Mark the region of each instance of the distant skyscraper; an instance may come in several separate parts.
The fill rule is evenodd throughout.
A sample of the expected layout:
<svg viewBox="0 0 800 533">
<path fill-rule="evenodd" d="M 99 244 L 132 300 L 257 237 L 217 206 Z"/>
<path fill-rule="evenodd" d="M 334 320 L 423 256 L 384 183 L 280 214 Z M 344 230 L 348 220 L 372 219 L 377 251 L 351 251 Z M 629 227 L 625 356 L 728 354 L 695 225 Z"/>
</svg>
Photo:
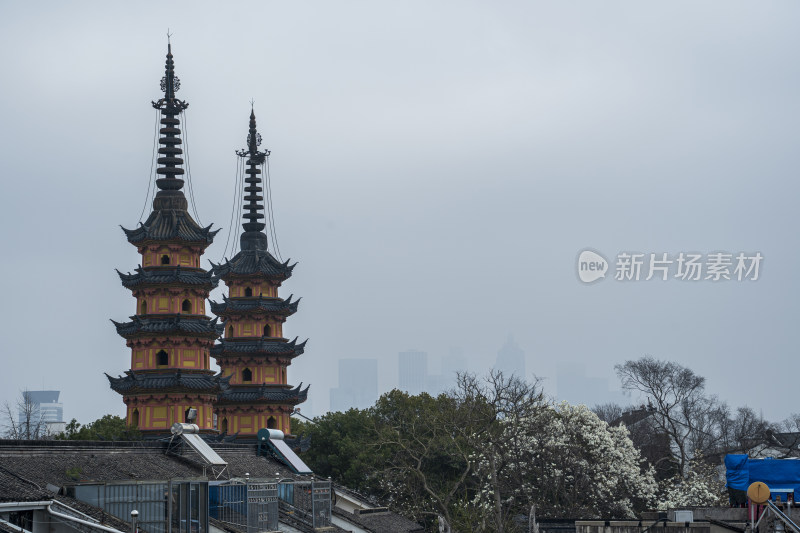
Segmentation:
<svg viewBox="0 0 800 533">
<path fill-rule="evenodd" d="M 408 392 L 409 394 L 416 395 L 426 390 L 428 376 L 427 361 L 427 352 L 414 350 L 398 353 L 399 373 L 399 389 Z"/>
<path fill-rule="evenodd" d="M 373 405 L 378 398 L 377 378 L 378 374 L 377 367 L 377 359 L 340 359 L 339 364 L 339 387 L 330 389 L 330 411 L 345 411 L 351 408 L 364 409 Z"/>
<path fill-rule="evenodd" d="M 451 348 L 449 355 L 445 356 L 441 358 L 441 372 L 438 374 L 427 374 L 425 391 L 431 394 L 438 394 L 453 388 L 456 384 L 457 373 L 467 371 L 467 362 L 462 352 L 459 348 Z"/>
<path fill-rule="evenodd" d="M 455 382 L 456 372 L 466 372 L 468 368 L 467 358 L 463 355 L 463 351 L 458 347 L 452 347 L 449 354 L 442 358 L 442 374 L 449 382 Z"/>
<path fill-rule="evenodd" d="M 525 360 L 525 353 L 515 342 L 512 335 L 509 335 L 504 346 L 498 351 L 496 363 L 493 369 L 501 371 L 506 377 L 510 377 L 512 374 L 521 379 L 526 380 L 527 378 Z"/>
<path fill-rule="evenodd" d="M 49 433 L 57 433 L 63 431 L 65 424 L 63 420 L 63 404 L 59 402 L 60 391 L 24 391 L 23 393 L 26 405 L 21 406 L 18 420 L 20 424 L 30 423 L 31 427 L 41 421 L 45 423 Z"/>
<path fill-rule="evenodd" d="M 575 404 L 582 404 L 592 407 L 596 405 L 607 403 L 617 403 L 626 406 L 630 401 L 621 391 L 610 391 L 609 380 L 599 377 L 587 376 L 583 367 L 577 365 L 559 364 L 557 368 L 556 380 L 557 384 L 557 396 L 559 400 Z"/>
</svg>

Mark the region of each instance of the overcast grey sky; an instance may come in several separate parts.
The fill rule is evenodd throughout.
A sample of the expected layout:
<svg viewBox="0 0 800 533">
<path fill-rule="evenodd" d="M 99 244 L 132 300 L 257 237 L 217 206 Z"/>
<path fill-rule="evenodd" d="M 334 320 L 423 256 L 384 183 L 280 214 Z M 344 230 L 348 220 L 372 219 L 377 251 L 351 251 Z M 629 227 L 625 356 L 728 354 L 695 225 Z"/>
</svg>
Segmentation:
<svg viewBox="0 0 800 533">
<path fill-rule="evenodd" d="M 800 368 L 797 344 L 800 251 L 797 238 L 800 11 L 797 2 L 685 1 L 657 2 L 456 2 L 162 2 L 0 2 L 0 146 L 3 321 L 7 335 L 3 346 L 0 400 L 12 399 L 19 389 L 60 388 L 66 417 L 88 422 L 107 413 L 124 414 L 122 399 L 110 390 L 103 372 L 118 375 L 130 366 L 129 351 L 107 319 L 124 320 L 134 312 L 134 301 L 113 270 L 132 271 L 140 259 L 117 225 L 135 227 L 145 198 L 152 152 L 154 113 L 149 102 L 158 98 L 169 26 L 187 111 L 190 158 L 201 222 L 225 228 L 204 257 L 219 261 L 230 219 L 236 150 L 244 145 L 251 97 L 271 160 L 276 223 L 282 253 L 300 262 L 283 293 L 304 297 L 299 312 L 287 322 L 285 333 L 310 338 L 306 353 L 290 367 L 289 381 L 311 383 L 314 412 L 326 409 L 339 358 L 378 357 L 382 389 L 396 383 L 396 352 L 414 347 L 438 356 L 460 346 L 474 370 L 488 370 L 509 332 L 527 353 L 527 367 L 552 388 L 557 365 L 572 365 L 616 383 L 612 365 L 647 354 L 685 364 L 708 378 L 708 389 L 734 405 L 748 404 L 775 420 L 800 409 L 792 404 Z M 576 279 L 576 254 L 588 246 L 610 257 L 625 249 L 643 252 L 761 252 L 764 260 L 758 282 L 600 282 L 586 287 Z"/>
</svg>

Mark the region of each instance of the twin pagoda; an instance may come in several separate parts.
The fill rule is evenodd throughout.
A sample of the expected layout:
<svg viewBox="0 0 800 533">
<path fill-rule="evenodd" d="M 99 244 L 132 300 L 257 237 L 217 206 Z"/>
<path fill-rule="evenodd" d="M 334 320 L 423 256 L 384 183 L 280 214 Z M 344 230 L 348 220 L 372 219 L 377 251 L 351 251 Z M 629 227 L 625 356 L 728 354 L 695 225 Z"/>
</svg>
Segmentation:
<svg viewBox="0 0 800 533">
<path fill-rule="evenodd" d="M 142 261 L 133 273 L 118 273 L 123 286 L 130 290 L 135 300 L 135 313 L 128 322 L 112 322 L 131 350 L 130 369 L 121 377 L 108 376 L 111 388 L 122 396 L 127 409 L 127 424 L 140 430 L 146 437 L 167 434 L 175 421 L 197 423 L 202 433 L 217 433 L 252 440 L 260 428 L 277 429 L 291 435 L 290 417 L 297 404 L 306 401 L 308 390 L 288 385 L 287 369 L 293 359 L 303 353 L 305 344 L 283 338 L 283 322 L 298 309 L 299 300 L 279 298 L 278 289 L 296 266 L 279 262 L 269 251 L 265 230 L 262 170 L 269 152 L 259 150 L 260 139 L 254 114 L 251 110 L 246 148 L 235 153 L 245 160 L 244 210 L 239 253 L 206 271 L 201 265 L 201 257 L 219 231 L 200 226 L 188 213 L 188 201 L 184 194 L 181 117 L 189 104 L 175 97 L 180 85 L 169 44 L 165 72 L 161 82 L 162 98 L 152 104 L 160 114 L 157 189 L 148 219 L 136 229 L 123 229 L 129 242 L 136 247 Z M 227 292 L 221 303 L 210 301 L 210 310 L 217 318 L 207 316 L 206 303 L 210 293 L 222 280 Z M 217 375 L 209 363 L 212 356 L 222 371 Z"/>
</svg>

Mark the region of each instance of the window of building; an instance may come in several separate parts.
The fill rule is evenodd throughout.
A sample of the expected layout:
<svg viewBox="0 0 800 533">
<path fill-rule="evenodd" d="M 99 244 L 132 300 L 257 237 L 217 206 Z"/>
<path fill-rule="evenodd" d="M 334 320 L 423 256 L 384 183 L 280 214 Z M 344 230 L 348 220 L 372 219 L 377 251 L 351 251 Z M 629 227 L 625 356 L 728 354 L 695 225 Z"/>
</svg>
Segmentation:
<svg viewBox="0 0 800 533">
<path fill-rule="evenodd" d="M 182 312 L 185 313 L 191 313 L 191 304 L 190 300 L 186 299 L 182 302 Z"/>
<path fill-rule="evenodd" d="M 268 323 L 264 327 L 263 332 L 263 336 L 266 337 L 270 337 L 271 335 L 271 329 Z"/>
<path fill-rule="evenodd" d="M 226 434 L 228 431 L 228 423 L 227 418 L 223 418 L 221 423 L 220 430 L 221 433 Z"/>
<path fill-rule="evenodd" d="M 158 366 L 167 366 L 169 363 L 169 359 L 168 354 L 165 350 L 160 350 L 156 355 L 156 362 Z"/>
<path fill-rule="evenodd" d="M 102 509 L 108 514 L 127 521 L 130 517 L 130 510 L 136 509 L 140 512 L 138 523 L 142 529 L 149 532 L 172 533 L 206 533 L 210 531 L 208 520 L 209 486 L 207 481 L 193 482 L 172 480 L 168 482 L 135 483 L 115 482 L 108 484 L 81 484 L 70 486 L 66 490 L 68 496 Z M 21 526 L 28 531 L 33 531 L 33 522 Z M 259 531 L 278 530 L 272 527 L 259 527 Z M 221 501 L 218 497 L 215 501 Z"/>
<path fill-rule="evenodd" d="M 169 265 L 170 263 L 170 259 L 169 255 L 165 255 L 167 254 L 161 256 L 161 264 L 164 265 Z"/>
<path fill-rule="evenodd" d="M 138 428 L 139 426 L 139 413 L 138 409 L 134 409 L 132 413 L 131 421 L 130 426 L 134 428 Z"/>
<path fill-rule="evenodd" d="M 140 307 L 140 314 L 143 315 L 147 314 L 147 304 L 146 300 L 143 300 Z"/>
<path fill-rule="evenodd" d="M 270 416 L 267 422 L 267 428 L 270 429 L 276 429 L 277 425 L 277 422 L 275 418 L 276 417 Z"/>
<path fill-rule="evenodd" d="M 233 337 L 234 335 L 234 329 L 232 325 L 230 325 L 228 329 L 228 337 Z"/>
<path fill-rule="evenodd" d="M 251 382 L 252 380 L 252 372 L 249 368 L 245 368 L 242 372 L 242 380 L 245 382 Z"/>
<path fill-rule="evenodd" d="M 253 293 L 253 292 L 251 287 L 246 287 L 245 290 L 245 297 L 252 297 Z"/>
</svg>

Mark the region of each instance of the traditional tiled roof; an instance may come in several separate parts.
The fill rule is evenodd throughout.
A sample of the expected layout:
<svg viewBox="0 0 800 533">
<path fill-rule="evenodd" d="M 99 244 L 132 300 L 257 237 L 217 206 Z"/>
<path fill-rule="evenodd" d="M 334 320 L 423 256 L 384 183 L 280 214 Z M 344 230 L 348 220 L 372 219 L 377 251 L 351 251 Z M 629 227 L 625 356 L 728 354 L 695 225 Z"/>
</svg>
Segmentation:
<svg viewBox="0 0 800 533">
<path fill-rule="evenodd" d="M 132 321 L 120 323 L 112 320 L 119 335 L 125 338 L 132 337 L 141 334 L 160 333 L 185 333 L 215 337 L 223 333 L 224 328 L 223 324 L 217 324 L 217 319 L 211 319 L 203 317 L 191 318 L 180 316 L 171 315 L 157 318 L 151 317 L 147 318 L 131 317 Z"/>
<path fill-rule="evenodd" d="M 402 533 L 423 532 L 424 528 L 419 524 L 394 513 L 386 511 L 373 514 L 356 514 L 344 511 L 341 509 L 334 507 L 333 514 L 365 530 L 375 533 Z"/>
<path fill-rule="evenodd" d="M 136 268 L 135 274 L 128 273 L 124 274 L 118 270 L 116 270 L 124 287 L 131 289 L 141 286 L 171 284 L 185 284 L 197 286 L 203 286 L 209 289 L 216 287 L 219 282 L 213 278 L 212 273 L 199 269 L 183 269 L 179 266 L 166 268 L 160 267 L 156 267 L 145 270 L 140 266 Z"/>
<path fill-rule="evenodd" d="M 128 370 L 125 377 L 115 378 L 106 374 L 112 389 L 119 393 L 127 393 L 173 389 L 191 390 L 198 392 L 216 393 L 227 388 L 230 376 L 224 378 L 219 375 L 195 372 L 183 372 L 179 370 L 169 370 L 155 373 L 151 372 L 137 372 Z"/>
<path fill-rule="evenodd" d="M 211 355 L 217 357 L 224 354 L 260 354 L 280 356 L 294 358 L 304 353 L 304 348 L 308 340 L 298 344 L 296 338 L 289 342 L 278 342 L 265 340 L 257 338 L 249 341 L 234 341 L 223 338 L 218 341 L 220 342 L 211 348 Z"/>
<path fill-rule="evenodd" d="M 300 300 L 292 301 L 293 294 L 288 299 L 272 298 L 260 296 L 255 298 L 241 299 L 230 299 L 223 295 L 223 303 L 218 303 L 214 301 L 210 301 L 211 311 L 216 315 L 223 316 L 227 313 L 232 312 L 264 311 L 268 313 L 286 316 L 294 314 L 297 310 Z"/>
<path fill-rule="evenodd" d="M 302 383 L 293 389 L 278 388 L 273 386 L 233 386 L 221 392 L 218 399 L 218 403 L 238 403 L 242 402 L 275 403 L 288 403 L 294 405 L 304 402 L 307 398 L 307 396 L 310 385 L 301 390 Z"/>
<path fill-rule="evenodd" d="M 290 277 L 296 264 L 290 265 L 288 260 L 282 264 L 267 251 L 265 250 L 252 249 L 254 250 L 243 250 L 238 253 L 231 259 L 219 264 L 212 263 L 212 271 L 217 278 L 224 279 L 228 277 L 259 275 L 275 279 L 286 279 Z"/>
<path fill-rule="evenodd" d="M 98 481 L 189 479 L 203 476 L 202 464 L 194 464 L 173 455 L 166 455 L 167 443 L 155 441 L 121 442 L 105 441 L 16 441 L 0 440 L 0 473 L 6 472 L 10 477 L 0 476 L 0 495 L 6 495 L 5 487 L 17 486 L 17 482 L 29 485 L 35 492 L 30 496 L 37 499 L 41 494 L 34 485 L 20 481 L 15 476 L 19 476 L 37 484 L 44 490 L 47 483 L 59 486 Z M 241 477 L 248 473 L 255 478 L 275 477 L 276 471 L 284 478 L 307 478 L 292 473 L 285 465 L 269 457 L 256 456 L 256 445 L 244 444 L 224 444 L 211 442 L 211 446 L 227 462 L 229 477 Z"/>
<path fill-rule="evenodd" d="M 19 501 L 36 501 L 51 500 L 54 494 L 48 491 L 42 486 L 0 466 L 0 502 Z"/>
<path fill-rule="evenodd" d="M 135 229 L 131 230 L 123 228 L 129 242 L 136 244 L 151 241 L 179 241 L 197 243 L 212 244 L 214 236 L 221 230 L 211 230 L 212 225 L 202 228 L 194 221 L 187 211 L 180 209 L 159 209 L 153 211 L 145 222 Z"/>
<path fill-rule="evenodd" d="M 201 462 L 193 460 L 194 452 L 187 447 L 175 449 L 167 454 L 169 444 L 165 441 L 118 442 L 114 441 L 20 441 L 0 440 L 0 502 L 15 502 L 56 500 L 101 522 L 120 531 L 128 531 L 130 527 L 101 509 L 63 495 L 58 495 L 46 489 L 48 485 L 60 488 L 87 483 L 152 481 L 176 479 L 214 479 L 210 472 L 206 472 Z M 210 446 L 229 464 L 225 475 L 228 479 L 248 476 L 252 479 L 291 479 L 308 481 L 310 476 L 294 474 L 285 464 L 270 456 L 258 455 L 255 444 L 209 442 Z M 355 516 L 334 508 L 333 513 L 367 531 L 378 533 L 408 533 L 420 530 L 416 524 L 391 513 Z M 313 533 L 311 526 L 281 512 L 281 522 L 292 525 L 300 531 Z M 332 531 L 346 531 L 342 529 L 335 526 Z"/>
</svg>

